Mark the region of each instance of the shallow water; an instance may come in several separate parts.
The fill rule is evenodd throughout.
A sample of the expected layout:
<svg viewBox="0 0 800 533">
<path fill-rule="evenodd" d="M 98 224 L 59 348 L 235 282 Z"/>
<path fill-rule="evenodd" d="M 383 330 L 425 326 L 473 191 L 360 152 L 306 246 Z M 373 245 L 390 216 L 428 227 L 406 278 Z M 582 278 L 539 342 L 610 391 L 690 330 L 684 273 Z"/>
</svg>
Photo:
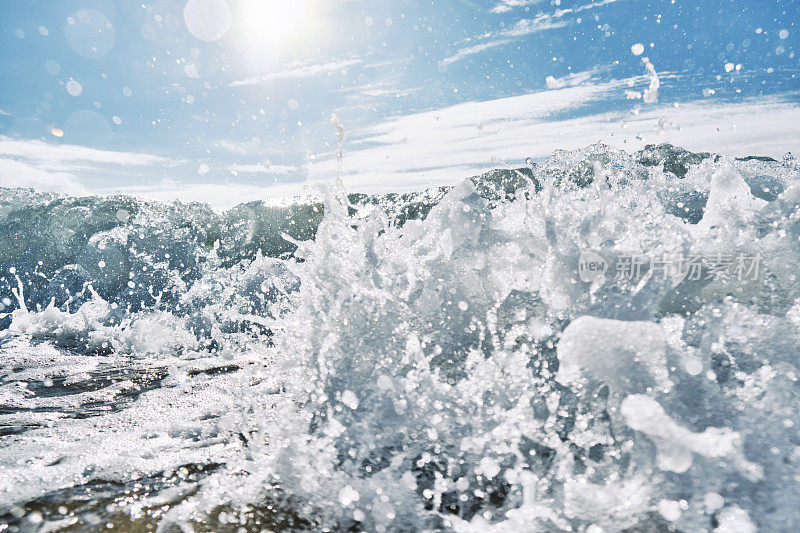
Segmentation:
<svg viewBox="0 0 800 533">
<path fill-rule="evenodd" d="M 735 160 L 660 145 L 632 154 L 594 145 L 575 152 L 558 152 L 526 169 L 496 171 L 449 188 L 381 198 L 347 195 L 334 183 L 320 200 L 280 207 L 249 203 L 219 215 L 199 205 L 159 205 L 126 198 L 72 198 L 6 189 L 0 202 L 3 326 L 0 380 L 0 523 L 8 531 L 255 531 L 268 530 L 465 531 L 780 531 L 800 528 L 799 416 L 800 290 L 800 172 L 793 161 Z M 646 256 L 661 260 L 631 271 L 628 261 Z M 581 268 L 587 258 L 606 268 L 604 276 Z"/>
</svg>

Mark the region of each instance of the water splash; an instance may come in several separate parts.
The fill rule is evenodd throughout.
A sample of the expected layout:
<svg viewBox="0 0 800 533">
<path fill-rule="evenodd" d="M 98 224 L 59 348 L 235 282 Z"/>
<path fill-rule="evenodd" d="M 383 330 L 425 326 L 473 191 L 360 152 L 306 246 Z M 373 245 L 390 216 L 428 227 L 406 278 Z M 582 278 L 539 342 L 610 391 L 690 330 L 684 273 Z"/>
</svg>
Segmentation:
<svg viewBox="0 0 800 533">
<path fill-rule="evenodd" d="M 25 285 L 29 314 L 13 322 L 2 350 L 14 369 L 0 379 L 3 427 L 14 428 L 14 445 L 0 448 L 0 515 L 19 528 L 71 519 L 82 525 L 97 519 L 201 528 L 205 521 L 223 528 L 500 531 L 656 529 L 703 531 L 732 526 L 791 531 L 800 524 L 794 504 L 800 497 L 796 456 L 800 289 L 797 283 L 800 187 L 797 170 L 774 161 L 738 161 L 661 146 L 632 155 L 596 145 L 576 152 L 563 151 L 518 172 L 500 169 L 397 208 L 399 197 L 361 201 L 333 192 L 325 199 L 324 215 L 307 222 L 315 231 L 290 233 L 291 253 L 280 258 L 255 253 L 258 232 L 275 231 L 274 218 L 260 230 L 257 216 L 235 218 L 229 234 L 215 233 L 217 220 L 193 211 L 171 212 L 162 207 L 131 205 L 131 221 L 98 231 L 93 246 L 150 258 L 135 269 L 178 257 L 177 280 L 154 286 L 154 294 L 174 286 L 157 307 L 130 304 L 144 278 L 122 276 L 124 289 L 100 300 L 91 295 L 71 311 L 32 304 L 43 300 Z M 582 283 L 576 267 L 583 250 L 713 254 L 730 250 L 762 253 L 765 271 L 759 281 L 662 279 L 652 275 L 633 287 L 611 275 L 602 282 Z M 112 492 L 110 480 L 119 483 L 119 495 L 132 480 L 152 489 L 116 499 L 104 507 L 77 507 L 69 487 L 93 485 Z M 113 341 L 104 356 L 75 349 L 90 333 Z M 145 219 L 170 229 L 148 245 Z M 171 344 L 162 342 L 162 332 L 185 331 Z M 71 224 L 85 221 L 68 201 Z M 102 274 L 86 278 L 100 295 Z M 120 204 L 103 205 L 114 219 Z M 178 231 L 182 240 L 162 240 Z"/>
<path fill-rule="evenodd" d="M 346 140 L 346 132 L 343 124 L 340 118 L 333 112 L 330 119 L 331 124 L 336 127 L 337 133 L 337 150 L 336 148 L 337 161 L 338 179 L 341 180 L 344 144 Z"/>
</svg>

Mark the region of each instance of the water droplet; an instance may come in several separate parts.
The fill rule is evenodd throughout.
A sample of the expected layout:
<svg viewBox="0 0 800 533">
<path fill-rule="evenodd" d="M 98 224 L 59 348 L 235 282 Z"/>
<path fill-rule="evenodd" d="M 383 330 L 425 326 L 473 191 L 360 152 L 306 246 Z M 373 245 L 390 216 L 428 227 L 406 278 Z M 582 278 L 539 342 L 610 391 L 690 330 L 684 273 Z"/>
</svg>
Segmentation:
<svg viewBox="0 0 800 533">
<path fill-rule="evenodd" d="M 45 70 L 50 74 L 54 76 L 60 74 L 61 70 L 60 64 L 53 60 L 47 60 L 45 63 Z"/>
<path fill-rule="evenodd" d="M 704 502 L 706 510 L 709 514 L 713 513 L 719 509 L 724 505 L 724 498 L 718 494 L 714 492 L 710 492 L 705 494 L 704 498 Z"/>
<path fill-rule="evenodd" d="M 196 65 L 192 63 L 187 63 L 184 67 L 184 71 L 187 77 L 194 78 L 199 78 L 199 74 Z"/>
<path fill-rule="evenodd" d="M 73 79 L 71 79 L 67 82 L 66 87 L 67 92 L 72 96 L 76 97 L 82 94 L 83 89 L 80 83 Z"/>
<path fill-rule="evenodd" d="M 184 20 L 189 31 L 192 35 L 201 40 L 208 41 L 216 41 L 225 35 L 231 26 L 232 16 L 230 8 L 225 0 L 189 0 L 184 9 Z"/>
<path fill-rule="evenodd" d="M 93 59 L 104 56 L 113 48 L 115 41 L 115 30 L 109 19 L 102 13 L 93 9 L 79 9 L 72 17 L 68 18 L 68 22 L 64 29 L 67 42 L 74 52 L 84 57 Z"/>
<path fill-rule="evenodd" d="M 658 510 L 662 517 L 669 522 L 673 522 L 679 519 L 682 513 L 682 510 L 679 502 L 671 500 L 662 499 L 658 505 Z"/>
<path fill-rule="evenodd" d="M 354 393 L 349 390 L 345 390 L 342 394 L 341 400 L 343 404 L 350 408 L 354 410 L 358 408 L 359 403 L 358 399 Z"/>
<path fill-rule="evenodd" d="M 347 485 L 340 490 L 338 494 L 340 503 L 345 506 L 348 506 L 354 502 L 359 501 L 360 495 L 358 491 L 357 491 L 349 485 Z"/>
</svg>

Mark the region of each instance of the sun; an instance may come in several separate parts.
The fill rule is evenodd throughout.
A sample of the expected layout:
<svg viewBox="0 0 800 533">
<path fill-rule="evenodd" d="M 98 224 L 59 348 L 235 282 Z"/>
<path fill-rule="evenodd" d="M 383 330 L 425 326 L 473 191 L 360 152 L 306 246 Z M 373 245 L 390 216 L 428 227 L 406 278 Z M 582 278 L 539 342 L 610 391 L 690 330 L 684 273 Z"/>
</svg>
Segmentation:
<svg viewBox="0 0 800 533">
<path fill-rule="evenodd" d="M 255 53 L 268 52 L 274 49 L 287 47 L 308 37 L 314 25 L 314 17 L 313 0 L 240 0 L 238 7 L 238 20 L 242 41 L 246 48 Z"/>
</svg>

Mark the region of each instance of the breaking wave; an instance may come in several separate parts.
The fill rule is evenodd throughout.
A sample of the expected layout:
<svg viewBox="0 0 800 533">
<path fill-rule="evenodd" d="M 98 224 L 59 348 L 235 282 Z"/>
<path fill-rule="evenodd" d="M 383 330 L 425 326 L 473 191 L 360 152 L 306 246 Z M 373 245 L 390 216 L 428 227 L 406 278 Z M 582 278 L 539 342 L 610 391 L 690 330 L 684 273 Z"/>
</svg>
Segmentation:
<svg viewBox="0 0 800 533">
<path fill-rule="evenodd" d="M 125 197 L 76 198 L 7 189 L 0 194 L 0 301 L 3 308 L 0 384 L 0 518 L 11 531 L 96 530 L 107 526 L 158 531 L 364 530 L 523 531 L 784 531 L 800 529 L 800 416 L 796 410 L 800 396 L 800 170 L 793 161 L 754 157 L 737 160 L 660 145 L 629 154 L 596 144 L 579 151 L 560 151 L 528 168 L 495 170 L 453 186 L 405 195 L 349 195 L 334 183 L 321 198 L 279 207 L 253 202 L 219 214 L 200 204 L 156 204 Z M 678 268 L 660 275 L 653 262 L 626 278 L 620 266 L 626 256 L 728 259 L 731 276 L 702 261 L 693 276 Z M 588 253 L 602 268 L 582 278 L 582 256 Z M 736 258 L 759 258 L 744 277 L 734 269 Z"/>
</svg>

